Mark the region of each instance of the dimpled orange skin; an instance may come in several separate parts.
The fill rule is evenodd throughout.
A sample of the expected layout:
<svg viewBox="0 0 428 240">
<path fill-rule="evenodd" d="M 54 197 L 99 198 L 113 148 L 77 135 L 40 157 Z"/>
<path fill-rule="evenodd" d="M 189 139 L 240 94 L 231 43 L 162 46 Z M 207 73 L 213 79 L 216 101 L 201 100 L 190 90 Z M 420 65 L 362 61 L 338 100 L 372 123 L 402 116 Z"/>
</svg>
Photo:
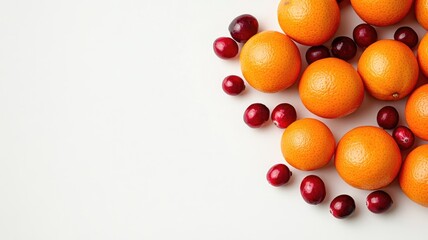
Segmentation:
<svg viewBox="0 0 428 240">
<path fill-rule="evenodd" d="M 241 70 L 246 81 L 254 88 L 262 92 L 271 93 L 283 90 L 291 86 L 297 81 L 301 68 L 301 59 L 299 50 L 295 43 L 287 36 L 281 33 L 274 31 L 265 31 L 257 34 L 250 38 L 244 45 L 240 54 L 240 58 Z"/>
<path fill-rule="evenodd" d="M 415 14 L 416 18 L 420 25 L 428 31 L 428 0 L 415 0 Z"/>
<path fill-rule="evenodd" d="M 416 136 L 424 140 L 428 141 L 428 84 L 424 84 L 416 89 L 410 96 L 406 102 L 405 111 L 405 116 L 407 123 L 409 127 Z"/>
<path fill-rule="evenodd" d="M 417 59 L 419 63 L 420 68 L 423 74 L 427 77 L 428 77 L 428 34 L 427 32 L 421 40 L 418 47 L 417 54 Z M 428 19 L 428 15 L 427 13 L 427 17 Z"/>
<path fill-rule="evenodd" d="M 321 1 L 317 0 L 283 0 L 279 3 L 277 11 L 278 21 L 282 30 L 295 41 L 302 44 L 311 46 L 320 45 L 324 43 L 334 36 L 339 26 L 340 20 L 340 10 L 336 0 L 325 0 Z"/>
<path fill-rule="evenodd" d="M 400 100 L 407 96 L 415 88 L 419 75 L 419 68 L 417 60 L 411 49 L 403 43 L 395 40 L 383 39 L 374 43 L 364 50 L 358 62 L 358 67 L 357 69 L 364 83 L 365 87 L 370 94 L 377 99 L 382 100 Z"/>
<path fill-rule="evenodd" d="M 335 160 L 336 169 L 343 180 L 352 186 L 360 189 L 373 190 L 382 188 L 390 184 L 396 177 L 399 172 L 400 167 L 402 163 L 401 153 L 399 148 L 394 139 L 384 130 L 378 127 L 370 126 L 361 126 L 353 129 L 348 132 L 340 139 L 336 149 Z"/>
<path fill-rule="evenodd" d="M 425 207 L 428 207 L 428 144 L 424 144 L 414 149 L 407 155 L 406 159 L 403 164 L 402 168 L 399 175 L 399 183 L 402 190 L 410 199 L 419 204 Z"/>
<path fill-rule="evenodd" d="M 304 72 L 299 83 L 299 94 L 302 101 L 306 108 L 313 113 L 318 116 L 326 118 L 336 118 L 343 117 L 352 113 L 359 108 L 363 101 L 364 97 L 364 85 L 358 73 L 351 64 L 337 58 L 326 58 L 314 62 L 307 67 Z"/>
<path fill-rule="evenodd" d="M 305 171 L 315 170 L 327 165 L 332 158 L 334 153 L 336 143 L 333 135 L 330 129 L 322 122 L 316 119 L 308 118 L 304 118 L 296 121 L 291 124 L 284 130 L 281 141 L 281 148 L 283 156 L 288 163 L 295 168 Z"/>
<path fill-rule="evenodd" d="M 413 3 L 413 0 L 351 0 L 351 4 L 358 16 L 363 20 L 368 23 L 372 25 L 379 26 L 388 26 L 397 23 L 403 19 L 408 13 Z"/>
</svg>

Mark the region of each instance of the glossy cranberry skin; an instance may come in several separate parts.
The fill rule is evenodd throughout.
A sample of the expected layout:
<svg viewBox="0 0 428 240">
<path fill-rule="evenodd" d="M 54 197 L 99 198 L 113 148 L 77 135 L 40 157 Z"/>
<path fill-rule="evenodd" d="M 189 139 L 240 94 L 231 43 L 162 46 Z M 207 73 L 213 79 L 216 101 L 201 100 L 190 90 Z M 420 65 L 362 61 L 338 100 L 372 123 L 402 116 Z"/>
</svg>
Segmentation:
<svg viewBox="0 0 428 240">
<path fill-rule="evenodd" d="M 270 115 L 270 111 L 269 110 L 264 104 L 260 103 L 254 103 L 247 107 L 247 108 L 244 113 L 244 121 L 249 127 L 254 128 L 258 128 L 262 126 L 265 122 L 269 120 Z"/>
<path fill-rule="evenodd" d="M 316 205 L 320 203 L 325 199 L 326 193 L 325 185 L 321 178 L 315 175 L 307 175 L 302 181 L 300 187 L 300 191 L 303 198 L 308 204 Z"/>
<path fill-rule="evenodd" d="M 353 213 L 356 207 L 354 199 L 351 196 L 344 194 L 336 197 L 331 201 L 330 206 L 330 212 L 333 216 L 337 218 L 342 219 L 347 217 Z"/>
<path fill-rule="evenodd" d="M 231 38 L 227 37 L 221 37 L 219 38 L 218 38 L 214 41 L 213 46 L 214 51 L 217 56 L 223 59 L 229 59 L 234 57 L 238 54 L 239 48 L 236 42 L 236 41 Z"/>
<path fill-rule="evenodd" d="M 232 75 L 225 77 L 222 83 L 222 88 L 225 93 L 232 96 L 239 95 L 245 89 L 245 85 L 243 79 L 240 77 L 235 75 Z"/>
<path fill-rule="evenodd" d="M 339 36 L 334 39 L 332 43 L 331 48 L 332 55 L 336 57 L 346 61 L 351 59 L 355 56 L 357 51 L 357 47 L 355 43 L 351 38 L 344 36 Z"/>
<path fill-rule="evenodd" d="M 273 166 L 272 166 L 267 173 L 266 177 L 269 183 L 273 186 L 278 187 L 283 185 L 287 183 L 290 179 L 292 175 L 292 173 L 286 165 L 282 164 L 277 164 Z"/>
<path fill-rule="evenodd" d="M 278 128 L 282 128 L 283 129 L 287 127 L 297 119 L 297 114 L 295 108 L 290 104 L 286 103 L 282 103 L 278 105 L 272 110 L 271 118 L 273 122 Z"/>
<path fill-rule="evenodd" d="M 375 28 L 368 24 L 364 23 L 356 26 L 353 31 L 353 38 L 355 42 L 358 46 L 362 48 L 366 48 L 370 45 L 378 40 L 377 32 Z"/>
<path fill-rule="evenodd" d="M 253 16 L 249 14 L 243 14 L 233 19 L 229 26 L 229 31 L 233 39 L 240 43 L 244 43 L 247 41 L 254 35 L 258 32 L 258 29 L 259 25 L 257 19 Z"/>
<path fill-rule="evenodd" d="M 414 145 L 415 139 L 413 132 L 408 128 L 404 126 L 397 126 L 399 127 L 395 128 L 392 134 L 393 137 L 396 142 L 401 150 L 405 150 L 409 149 Z"/>
<path fill-rule="evenodd" d="M 386 211 L 391 207 L 393 203 L 392 199 L 389 194 L 384 191 L 380 190 L 379 190 L 372 192 L 367 196 L 366 201 L 366 205 L 368 209 L 372 212 L 377 214 L 382 213 Z"/>
<path fill-rule="evenodd" d="M 315 61 L 325 58 L 327 58 L 331 56 L 328 48 L 322 45 L 318 45 L 320 46 L 313 46 L 308 48 L 305 55 L 306 60 L 308 64 L 310 64 Z"/>
<path fill-rule="evenodd" d="M 392 129 L 396 127 L 398 123 L 399 119 L 399 114 L 397 110 L 392 106 L 385 106 L 378 111 L 377 118 L 377 122 L 379 126 L 385 129 Z"/>
<path fill-rule="evenodd" d="M 394 39 L 400 41 L 404 43 L 412 49 L 413 48 L 418 44 L 419 39 L 417 33 L 412 28 L 405 26 L 397 29 L 394 34 Z"/>
</svg>

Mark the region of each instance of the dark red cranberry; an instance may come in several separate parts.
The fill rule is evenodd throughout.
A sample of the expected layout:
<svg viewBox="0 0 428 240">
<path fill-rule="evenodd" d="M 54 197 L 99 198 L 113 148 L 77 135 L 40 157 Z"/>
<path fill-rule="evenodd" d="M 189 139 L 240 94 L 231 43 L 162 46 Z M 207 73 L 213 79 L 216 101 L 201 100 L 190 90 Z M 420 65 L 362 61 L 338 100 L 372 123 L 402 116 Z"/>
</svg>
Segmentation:
<svg viewBox="0 0 428 240">
<path fill-rule="evenodd" d="M 385 129 L 392 129 L 396 127 L 398 123 L 399 119 L 399 114 L 397 110 L 392 106 L 385 106 L 378 111 L 377 118 L 377 122 L 379 126 Z"/>
<path fill-rule="evenodd" d="M 292 122 L 296 121 L 297 117 L 296 111 L 294 107 L 290 104 L 286 103 L 282 103 L 278 105 L 272 110 L 271 118 L 274 124 L 279 128 L 285 128 L 289 126 Z"/>
<path fill-rule="evenodd" d="M 292 176 L 292 173 L 286 165 L 282 164 L 277 164 L 273 166 L 272 166 L 267 173 L 267 176 L 266 176 L 269 183 L 273 186 L 277 187 L 285 184 L 289 181 L 291 176 Z"/>
<path fill-rule="evenodd" d="M 233 39 L 240 43 L 244 43 L 247 41 L 254 35 L 258 32 L 258 27 L 259 25 L 257 19 L 253 16 L 249 14 L 243 14 L 233 19 L 229 26 L 229 31 Z"/>
<path fill-rule="evenodd" d="M 413 132 L 408 128 L 404 126 L 397 126 L 399 127 L 395 128 L 392 134 L 393 137 L 396 142 L 401 150 L 405 150 L 409 149 L 414 145 L 415 139 Z"/>
<path fill-rule="evenodd" d="M 330 206 L 330 213 L 335 217 L 340 219 L 345 218 L 352 214 L 354 211 L 356 207 L 354 199 L 351 196 L 344 194 L 336 197 L 331 201 Z"/>
<path fill-rule="evenodd" d="M 262 126 L 265 122 L 269 120 L 270 111 L 269 110 L 264 104 L 260 103 L 254 103 L 247 107 L 247 108 L 244 113 L 244 122 L 250 127 L 254 128 L 258 128 Z"/>
<path fill-rule="evenodd" d="M 218 38 L 214 41 L 213 46 L 214 51 L 217 56 L 223 59 L 229 59 L 234 57 L 238 54 L 239 48 L 236 42 L 236 41 L 231 38 L 227 37 L 221 37 L 219 38 Z"/>
<path fill-rule="evenodd" d="M 357 47 L 355 43 L 351 38 L 344 36 L 339 36 L 334 39 L 332 43 L 331 48 L 332 55 L 338 58 L 345 60 L 349 60 L 353 58 L 356 54 L 357 50 Z"/>
<path fill-rule="evenodd" d="M 308 48 L 305 55 L 306 60 L 308 64 L 310 64 L 315 61 L 321 59 L 330 57 L 330 52 L 328 48 L 322 45 L 318 45 L 320 46 L 313 46 Z"/>
<path fill-rule="evenodd" d="M 382 213 L 386 211 L 390 208 L 393 203 L 392 199 L 389 194 L 384 191 L 380 190 L 379 190 L 372 192 L 367 196 L 366 201 L 366 205 L 369 210 L 374 213 Z"/>
<path fill-rule="evenodd" d="M 325 199 L 326 193 L 325 185 L 321 178 L 315 175 L 309 175 L 304 178 L 301 183 L 300 187 L 300 191 L 303 198 L 307 203 L 311 204 L 316 205 L 320 203 Z"/>
<path fill-rule="evenodd" d="M 230 75 L 230 76 L 225 77 L 222 83 L 222 88 L 224 92 L 230 95 L 237 95 L 241 93 L 245 88 L 245 85 L 243 80 L 241 77 L 234 75 Z"/>
<path fill-rule="evenodd" d="M 405 26 L 397 29 L 394 34 L 394 39 L 400 41 L 404 43 L 411 48 L 413 48 L 417 45 L 419 40 L 416 31 L 415 31 L 410 27 Z"/>
<path fill-rule="evenodd" d="M 366 48 L 370 45 L 378 40 L 377 32 L 375 28 L 368 24 L 364 23 L 356 26 L 353 31 L 353 38 L 355 42 L 358 46 L 362 48 Z"/>
</svg>

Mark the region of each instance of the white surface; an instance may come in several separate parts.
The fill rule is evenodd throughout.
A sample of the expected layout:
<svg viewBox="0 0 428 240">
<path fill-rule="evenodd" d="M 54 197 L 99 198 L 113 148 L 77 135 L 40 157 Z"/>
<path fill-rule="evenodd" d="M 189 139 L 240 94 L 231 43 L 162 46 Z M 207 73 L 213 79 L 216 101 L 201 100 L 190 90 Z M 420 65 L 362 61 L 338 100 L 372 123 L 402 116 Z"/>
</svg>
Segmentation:
<svg viewBox="0 0 428 240">
<path fill-rule="evenodd" d="M 251 129 L 242 122 L 243 111 L 252 102 L 263 102 L 271 109 L 281 102 L 291 102 L 297 109 L 299 117 L 315 117 L 305 109 L 298 98 L 295 86 L 278 94 L 262 94 L 248 87 L 243 96 L 231 97 L 221 91 L 221 81 L 227 74 L 240 74 L 238 59 L 227 61 L 218 59 L 211 49 L 215 38 L 228 35 L 228 25 L 235 16 L 248 12 L 258 18 L 261 30 L 280 30 L 276 20 L 277 1 L 220 0 L 216 1 L 92 0 L 54 1 L 2 0 L 0 7 L 0 240 L 95 239 L 287 239 L 291 237 L 299 239 L 368 239 L 386 236 L 390 239 L 416 239 L 426 235 L 426 218 L 428 210 L 413 203 L 402 194 L 396 182 L 386 189 L 394 199 L 394 207 L 385 215 L 374 215 L 365 208 L 365 198 L 368 192 L 351 188 L 338 177 L 332 165 L 314 173 L 320 175 L 326 182 L 328 193 L 323 205 L 310 206 L 301 199 L 299 185 L 302 178 L 309 173 L 293 170 L 293 179 L 286 187 L 276 188 L 270 186 L 264 178 L 268 168 L 274 164 L 284 162 L 278 145 L 282 131 L 271 124 L 261 129 Z M 391 104 L 402 110 L 404 102 L 378 102 L 367 96 L 360 110 L 347 118 L 323 121 L 330 126 L 337 140 L 348 130 L 358 125 L 376 125 L 375 115 L 381 106 Z M 356 198 L 357 210 L 350 219 L 338 220 L 330 215 L 328 206 L 333 196 L 346 192 Z M 361 22 L 346 0 L 342 8 L 342 23 L 337 35 L 350 35 L 354 26 Z M 400 25 L 415 25 L 412 13 L 400 24 L 378 30 L 380 38 L 392 38 L 393 31 Z M 420 39 L 426 31 L 416 26 Z M 300 47 L 303 55 L 306 48 Z"/>
</svg>

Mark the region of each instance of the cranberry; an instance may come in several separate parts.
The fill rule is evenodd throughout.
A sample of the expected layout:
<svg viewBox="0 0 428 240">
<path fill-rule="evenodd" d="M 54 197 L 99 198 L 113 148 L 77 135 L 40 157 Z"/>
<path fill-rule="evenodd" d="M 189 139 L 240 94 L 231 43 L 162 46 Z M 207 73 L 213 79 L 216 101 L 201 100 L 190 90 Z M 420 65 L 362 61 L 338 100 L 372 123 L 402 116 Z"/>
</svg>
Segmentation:
<svg viewBox="0 0 428 240">
<path fill-rule="evenodd" d="M 233 39 L 240 43 L 244 43 L 254 35 L 258 32 L 258 27 L 259 25 L 257 20 L 254 16 L 247 14 L 243 14 L 233 19 L 229 26 L 229 31 Z"/>
<path fill-rule="evenodd" d="M 250 127 L 254 128 L 258 128 L 262 126 L 265 122 L 269 120 L 269 110 L 264 104 L 260 103 L 254 103 L 247 107 L 247 108 L 244 113 L 244 122 Z"/>
<path fill-rule="evenodd" d="M 354 199 L 351 196 L 344 194 L 336 197 L 331 201 L 330 206 L 330 213 L 335 217 L 340 219 L 345 218 L 352 214 L 354 211 L 356 207 Z"/>
<path fill-rule="evenodd" d="M 372 26 L 368 24 L 364 23 L 356 26 L 353 31 L 353 38 L 355 42 L 358 46 L 362 48 L 366 48 L 373 43 L 377 41 L 378 38 L 376 29 Z"/>
<path fill-rule="evenodd" d="M 389 194 L 381 190 L 377 190 L 377 191 L 372 192 L 367 196 L 366 201 L 367 208 L 372 212 L 375 213 L 382 213 L 388 210 L 391 206 L 393 202 L 392 199 Z"/>
<path fill-rule="evenodd" d="M 315 175 L 309 175 L 304 178 L 301 183 L 300 187 L 300 191 L 303 198 L 307 203 L 311 204 L 316 205 L 320 203 L 324 200 L 326 195 L 326 191 L 324 183 L 321 178 Z"/>
<path fill-rule="evenodd" d="M 334 39 L 332 43 L 331 49 L 332 55 L 338 58 L 345 60 L 349 60 L 353 58 L 356 55 L 357 47 L 355 43 L 351 38 L 344 36 L 339 36 Z"/>
<path fill-rule="evenodd" d="M 417 33 L 410 27 L 405 26 L 397 29 L 394 34 L 394 39 L 400 41 L 404 43 L 411 48 L 414 48 L 417 44 L 419 39 Z"/>
<path fill-rule="evenodd" d="M 237 95 L 241 93 L 245 88 L 245 85 L 243 79 L 238 76 L 232 75 L 225 77 L 222 83 L 222 88 L 224 92 L 230 95 Z"/>
<path fill-rule="evenodd" d="M 385 129 L 392 129 L 396 127 L 398 123 L 399 119 L 399 114 L 397 110 L 394 107 L 390 106 L 385 106 L 378 111 L 377 118 L 377 122 L 379 126 Z"/>
<path fill-rule="evenodd" d="M 399 127 L 395 128 L 392 134 L 393 138 L 394 138 L 398 145 L 401 150 L 405 150 L 409 149 L 414 145 L 415 139 L 413 132 L 408 128 L 404 126 L 397 126 Z"/>
<path fill-rule="evenodd" d="M 271 118 L 274 124 L 279 128 L 285 128 L 289 126 L 292 122 L 296 121 L 297 117 L 296 111 L 294 107 L 290 104 L 286 103 L 281 103 L 274 108 L 271 115 Z"/>
<path fill-rule="evenodd" d="M 306 60 L 308 64 L 310 64 L 315 61 L 321 59 L 330 57 L 330 53 L 328 48 L 322 45 L 318 45 L 320 46 L 313 46 L 308 48 L 305 55 Z"/>
<path fill-rule="evenodd" d="M 232 38 L 226 37 L 220 37 L 215 40 L 213 46 L 214 51 L 217 56 L 223 59 L 227 59 L 235 57 L 238 54 L 239 48 L 237 44 Z"/>
<path fill-rule="evenodd" d="M 266 176 L 269 183 L 273 186 L 277 187 L 285 184 L 289 181 L 291 176 L 292 176 L 292 173 L 286 165 L 282 164 L 277 164 L 273 166 L 272 166 L 267 173 L 267 176 Z"/>
</svg>

